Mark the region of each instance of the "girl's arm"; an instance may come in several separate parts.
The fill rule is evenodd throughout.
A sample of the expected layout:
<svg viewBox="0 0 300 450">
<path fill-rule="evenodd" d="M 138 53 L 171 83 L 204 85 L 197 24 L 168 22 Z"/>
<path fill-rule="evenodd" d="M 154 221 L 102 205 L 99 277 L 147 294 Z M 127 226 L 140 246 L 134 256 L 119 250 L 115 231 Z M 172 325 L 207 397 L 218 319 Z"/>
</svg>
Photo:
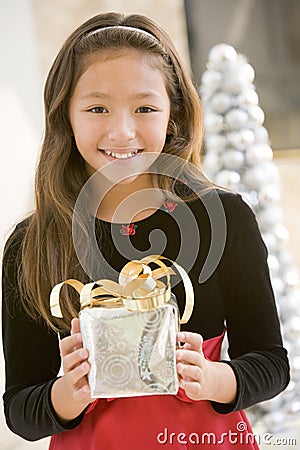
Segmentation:
<svg viewBox="0 0 300 450">
<path fill-rule="evenodd" d="M 186 393 L 193 398 L 204 398 L 212 400 L 212 406 L 218 412 L 223 414 L 243 409 L 276 396 L 286 387 L 289 381 L 289 365 L 286 351 L 283 347 L 279 321 L 267 262 L 268 254 L 260 233 L 254 213 L 239 195 L 221 191 L 219 195 L 223 205 L 227 223 L 226 242 L 222 258 L 215 271 L 205 283 L 199 283 L 199 274 L 206 257 L 205 249 L 210 247 L 209 233 L 211 225 L 206 216 L 206 212 L 201 202 L 195 203 L 194 209 L 201 233 L 202 257 L 196 263 L 192 273 L 196 298 L 200 299 L 199 303 L 196 302 L 191 320 L 187 329 L 203 335 L 207 339 L 220 335 L 226 325 L 229 348 L 228 353 L 231 360 L 213 363 L 204 359 L 198 337 L 198 343 L 194 346 L 190 333 L 185 332 L 187 341 L 192 348 L 178 350 L 178 371 L 186 385 Z M 214 203 L 208 205 L 213 213 Z M 181 291 L 175 294 L 180 298 Z M 188 366 L 199 366 L 194 368 Z"/>
<path fill-rule="evenodd" d="M 20 304 L 20 294 L 18 288 L 18 272 L 20 264 L 20 250 L 22 246 L 22 237 L 26 227 L 26 222 L 22 222 L 7 242 L 5 249 L 2 270 L 2 321 L 3 347 L 5 362 L 5 392 L 3 396 L 5 417 L 7 424 L 11 431 L 17 434 L 26 440 L 33 441 L 74 428 L 82 421 L 83 413 L 78 415 L 74 420 L 64 423 L 60 420 L 53 407 L 51 400 L 52 385 L 56 383 L 61 363 L 58 335 L 47 327 L 43 320 L 35 321 L 29 319 Z"/>
<path fill-rule="evenodd" d="M 237 392 L 236 399 L 233 405 L 221 405 L 213 402 L 214 408 L 220 412 L 229 412 L 232 408 L 236 410 L 243 409 L 276 396 L 285 389 L 289 382 L 289 364 L 286 351 L 283 346 L 280 323 L 270 277 L 268 262 L 268 251 L 263 241 L 255 215 L 252 210 L 243 200 L 241 196 L 237 195 L 232 197 L 231 211 L 228 215 L 227 250 L 222 264 L 224 305 L 229 346 L 228 353 L 231 360 L 226 362 L 234 372 L 237 379 Z"/>
</svg>

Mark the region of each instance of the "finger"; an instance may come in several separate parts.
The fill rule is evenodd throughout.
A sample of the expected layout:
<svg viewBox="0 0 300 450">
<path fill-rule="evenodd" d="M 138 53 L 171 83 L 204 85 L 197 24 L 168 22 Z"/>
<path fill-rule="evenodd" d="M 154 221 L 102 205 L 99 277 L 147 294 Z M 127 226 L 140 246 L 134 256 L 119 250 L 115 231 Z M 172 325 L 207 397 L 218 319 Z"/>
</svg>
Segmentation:
<svg viewBox="0 0 300 450">
<path fill-rule="evenodd" d="M 88 359 L 89 354 L 87 349 L 83 348 L 80 349 L 72 352 L 63 357 L 63 364 L 64 372 L 72 370 L 75 367 Z"/>
<path fill-rule="evenodd" d="M 71 325 L 71 334 L 80 333 L 80 320 L 78 318 L 74 318 L 73 320 L 72 318 Z"/>
<path fill-rule="evenodd" d="M 88 384 L 87 376 L 89 372 L 90 369 L 90 365 L 86 360 L 79 365 L 70 371 L 64 374 L 65 378 L 70 390 L 73 392 L 77 389 L 78 389 L 87 384 Z"/>
<path fill-rule="evenodd" d="M 184 381 L 196 381 L 201 383 L 202 379 L 202 371 L 200 367 L 199 366 L 182 364 L 183 363 L 178 363 L 176 367 L 178 373 Z"/>
<path fill-rule="evenodd" d="M 181 362 L 187 364 L 195 365 L 197 366 L 201 366 L 203 361 L 203 355 L 198 351 L 181 349 L 177 349 L 179 350 L 176 350 L 176 360 L 177 362 Z"/>
<path fill-rule="evenodd" d="M 79 388 L 74 390 L 72 394 L 73 397 L 75 401 L 79 402 L 83 402 L 88 403 L 92 402 L 93 400 L 90 396 L 90 388 L 88 384 L 85 384 Z"/>
<path fill-rule="evenodd" d="M 201 335 L 197 333 L 187 332 L 180 332 L 178 335 L 178 341 L 188 345 L 187 346 L 183 348 L 189 348 L 196 351 L 202 351 L 202 347 L 203 339 Z"/>
<path fill-rule="evenodd" d="M 82 347 L 82 338 L 81 333 L 78 333 L 68 336 L 60 341 L 60 348 L 61 356 L 63 357 L 77 349 Z"/>
<path fill-rule="evenodd" d="M 72 396 L 75 401 L 83 401 L 89 403 L 93 400 L 91 399 L 90 394 L 90 387 L 86 376 L 85 376 L 81 378 L 80 378 L 78 382 L 76 384 L 72 384 L 71 385 L 70 380 L 66 380 L 69 386 L 70 391 Z"/>
<path fill-rule="evenodd" d="M 201 385 L 197 382 L 193 381 L 187 381 L 183 379 L 182 378 L 179 382 L 179 386 L 184 389 L 185 392 L 188 397 L 193 400 L 199 400 L 203 398 Z"/>
<path fill-rule="evenodd" d="M 76 366 L 74 369 L 69 372 L 68 376 L 74 386 L 84 377 L 86 377 L 90 370 L 90 365 L 87 361 L 83 361 L 80 365 Z"/>
<path fill-rule="evenodd" d="M 77 318 L 73 318 L 71 322 L 71 335 L 76 334 L 80 334 L 81 337 L 80 328 L 80 320 Z M 75 349 L 81 348 L 83 346 L 82 343 L 82 339 L 80 343 L 80 344 L 75 346 Z"/>
</svg>

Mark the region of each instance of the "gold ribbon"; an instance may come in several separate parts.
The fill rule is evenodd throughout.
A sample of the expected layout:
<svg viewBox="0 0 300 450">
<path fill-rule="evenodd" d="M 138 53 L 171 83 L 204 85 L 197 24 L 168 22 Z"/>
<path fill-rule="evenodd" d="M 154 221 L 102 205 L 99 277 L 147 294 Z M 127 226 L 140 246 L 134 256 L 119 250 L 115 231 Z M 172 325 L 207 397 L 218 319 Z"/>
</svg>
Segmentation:
<svg viewBox="0 0 300 450">
<path fill-rule="evenodd" d="M 180 324 L 187 323 L 192 313 L 194 304 L 194 295 L 192 283 L 187 273 L 181 266 L 165 257 L 158 255 L 152 255 L 139 260 L 132 260 L 123 267 L 119 275 L 118 283 L 110 280 L 104 279 L 89 283 L 85 285 L 79 281 L 74 279 L 69 279 L 56 285 L 52 290 L 50 296 L 50 309 L 53 316 L 61 318 L 63 317 L 60 306 L 60 293 L 62 286 L 66 284 L 72 286 L 79 293 L 81 309 L 88 307 L 98 306 L 111 308 L 114 307 L 124 307 L 130 311 L 144 311 L 157 308 L 169 302 L 171 298 L 170 276 L 176 273 L 162 262 L 163 259 L 170 261 L 178 271 L 183 281 L 186 296 L 184 312 L 180 320 Z M 155 263 L 159 268 L 152 270 L 149 266 L 150 263 Z M 158 279 L 163 277 L 167 278 L 166 284 Z"/>
</svg>

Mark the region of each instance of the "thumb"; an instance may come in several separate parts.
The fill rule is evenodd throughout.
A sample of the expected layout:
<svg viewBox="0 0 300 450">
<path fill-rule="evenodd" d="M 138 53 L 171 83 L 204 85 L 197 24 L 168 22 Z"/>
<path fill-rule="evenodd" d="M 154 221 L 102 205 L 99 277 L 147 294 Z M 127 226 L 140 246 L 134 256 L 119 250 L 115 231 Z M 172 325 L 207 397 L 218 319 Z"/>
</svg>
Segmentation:
<svg viewBox="0 0 300 450">
<path fill-rule="evenodd" d="M 78 318 L 74 318 L 73 320 L 72 318 L 71 325 L 71 335 L 75 334 L 76 333 L 80 333 L 80 322 Z"/>
<path fill-rule="evenodd" d="M 201 335 L 197 333 L 189 332 L 184 331 L 186 332 L 180 332 L 178 335 L 178 340 L 183 343 L 184 343 L 184 348 L 193 350 L 202 353 L 202 349 L 203 339 Z"/>
</svg>

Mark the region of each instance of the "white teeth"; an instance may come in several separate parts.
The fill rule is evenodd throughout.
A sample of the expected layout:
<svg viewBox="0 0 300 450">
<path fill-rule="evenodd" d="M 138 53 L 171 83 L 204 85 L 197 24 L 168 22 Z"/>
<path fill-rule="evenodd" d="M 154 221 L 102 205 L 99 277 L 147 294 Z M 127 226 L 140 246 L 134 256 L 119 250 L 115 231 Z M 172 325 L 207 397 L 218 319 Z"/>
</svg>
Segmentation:
<svg viewBox="0 0 300 450">
<path fill-rule="evenodd" d="M 125 159 L 129 158 L 138 153 L 138 150 L 133 151 L 128 153 L 117 153 L 105 150 L 104 149 L 104 153 L 117 159 Z"/>
</svg>

